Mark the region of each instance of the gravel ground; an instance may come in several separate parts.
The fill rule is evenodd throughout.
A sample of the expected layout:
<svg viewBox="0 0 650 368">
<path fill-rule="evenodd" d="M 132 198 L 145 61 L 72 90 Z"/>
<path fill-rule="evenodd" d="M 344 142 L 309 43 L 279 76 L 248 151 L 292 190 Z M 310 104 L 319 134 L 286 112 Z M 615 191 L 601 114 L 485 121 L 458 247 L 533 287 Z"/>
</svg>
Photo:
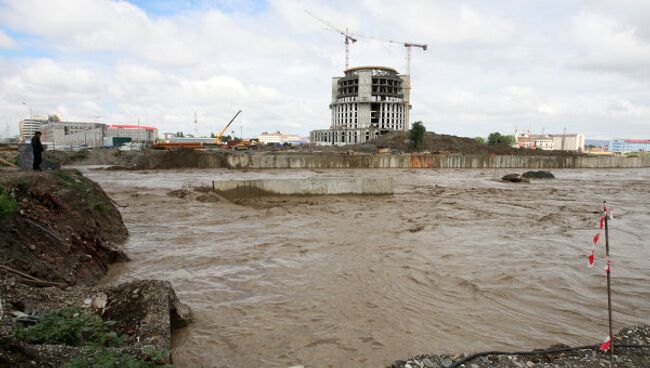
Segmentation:
<svg viewBox="0 0 650 368">
<path fill-rule="evenodd" d="M 494 353 L 480 354 L 473 359 L 467 359 L 475 355 L 473 354 L 444 355 L 428 354 L 419 355 L 406 360 L 395 361 L 389 368 L 454 368 L 458 367 L 469 368 L 482 368 L 486 367 L 497 368 L 558 368 L 581 367 L 589 368 L 596 367 L 650 367 L 650 326 L 644 325 L 623 328 L 614 338 L 614 353 L 610 359 L 610 354 L 597 350 L 596 345 L 592 348 L 574 349 L 569 351 L 551 352 L 551 350 L 564 350 L 570 347 L 563 345 L 556 345 L 544 350 L 538 350 L 523 354 Z M 646 346 L 644 347 L 623 347 L 626 345 Z"/>
</svg>

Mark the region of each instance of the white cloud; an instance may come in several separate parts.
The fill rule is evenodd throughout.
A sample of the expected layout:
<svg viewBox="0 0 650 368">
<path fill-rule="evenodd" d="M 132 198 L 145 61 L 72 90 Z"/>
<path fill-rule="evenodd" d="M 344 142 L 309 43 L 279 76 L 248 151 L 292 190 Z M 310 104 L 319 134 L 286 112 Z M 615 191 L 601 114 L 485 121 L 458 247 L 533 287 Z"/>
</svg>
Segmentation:
<svg viewBox="0 0 650 368">
<path fill-rule="evenodd" d="M 558 131 L 565 128 L 600 136 L 650 136 L 650 87 L 647 70 L 650 59 L 650 15 L 645 1 L 608 0 L 558 5 L 547 15 L 535 4 L 497 0 L 493 2 L 428 0 L 401 2 L 385 0 L 366 0 L 362 2 L 309 0 L 270 0 L 261 11 L 237 10 L 237 2 L 229 3 L 229 11 L 201 6 L 169 14 L 152 14 L 126 1 L 90 0 L 8 0 L 0 5 L 0 24 L 19 35 L 12 39 L 0 30 L 0 48 L 9 45 L 16 56 L 0 56 L 0 122 L 16 121 L 25 116 L 24 100 L 38 113 L 58 112 L 71 119 L 101 120 L 153 124 L 165 131 L 193 131 L 193 112 L 199 114 L 199 131 L 204 134 L 220 129 L 239 108 L 243 110 L 244 131 L 249 135 L 275 129 L 308 135 L 309 130 L 329 127 L 330 78 L 341 73 L 344 57 L 342 36 L 322 29 L 323 25 L 305 13 L 305 8 L 340 27 L 348 27 L 354 32 L 398 40 L 429 43 L 429 51 L 413 50 L 412 120 L 423 120 L 426 126 L 435 131 L 471 136 L 484 135 L 494 130 L 512 131 L 515 126 Z M 381 64 L 404 70 L 404 47 L 362 38 L 350 48 L 352 65 Z"/>
<path fill-rule="evenodd" d="M 581 50 L 581 58 L 577 63 L 591 67 L 611 70 L 626 73 L 650 75 L 650 39 L 644 39 L 639 36 L 636 29 L 631 25 L 618 22 L 617 20 L 605 15 L 593 13 L 580 13 L 572 19 L 572 33 L 577 45 Z"/>
<path fill-rule="evenodd" d="M 9 49 L 10 48 L 14 48 L 16 45 L 15 41 L 1 29 L 0 30 L 0 48 L 5 48 Z"/>
</svg>

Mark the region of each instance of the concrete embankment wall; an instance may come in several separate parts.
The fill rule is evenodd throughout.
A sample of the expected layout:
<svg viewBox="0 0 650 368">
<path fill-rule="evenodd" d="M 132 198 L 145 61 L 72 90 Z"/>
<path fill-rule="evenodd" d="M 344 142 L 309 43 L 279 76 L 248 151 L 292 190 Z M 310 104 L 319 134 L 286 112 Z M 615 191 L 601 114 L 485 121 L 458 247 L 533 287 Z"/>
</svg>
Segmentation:
<svg viewBox="0 0 650 368">
<path fill-rule="evenodd" d="M 305 169 L 378 168 L 529 168 L 542 169 L 565 168 L 633 168 L 650 167 L 650 157 L 582 156 L 504 156 L 424 154 L 387 154 L 365 155 L 350 155 L 330 153 L 239 153 L 228 155 L 228 166 L 232 168 L 263 169 L 284 169 L 288 168 Z"/>
<path fill-rule="evenodd" d="M 384 177 L 367 177 L 363 178 L 355 177 L 336 177 L 334 178 L 281 179 L 239 180 L 232 180 L 214 181 L 214 188 L 220 192 L 239 191 L 245 192 L 252 189 L 279 194 L 316 194 L 320 195 L 335 194 L 393 194 L 393 185 L 392 178 Z"/>
</svg>

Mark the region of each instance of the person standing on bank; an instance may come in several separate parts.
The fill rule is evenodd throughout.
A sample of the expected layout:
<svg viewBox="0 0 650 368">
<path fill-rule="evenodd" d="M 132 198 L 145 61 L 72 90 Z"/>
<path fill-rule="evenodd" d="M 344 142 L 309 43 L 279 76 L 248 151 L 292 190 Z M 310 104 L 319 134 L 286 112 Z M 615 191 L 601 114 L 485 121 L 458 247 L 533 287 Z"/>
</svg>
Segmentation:
<svg viewBox="0 0 650 368">
<path fill-rule="evenodd" d="M 41 135 L 41 131 L 36 131 L 34 135 L 31 140 L 31 144 L 33 149 L 33 171 L 41 171 L 42 153 L 44 150 L 43 146 L 40 140 Z"/>
</svg>

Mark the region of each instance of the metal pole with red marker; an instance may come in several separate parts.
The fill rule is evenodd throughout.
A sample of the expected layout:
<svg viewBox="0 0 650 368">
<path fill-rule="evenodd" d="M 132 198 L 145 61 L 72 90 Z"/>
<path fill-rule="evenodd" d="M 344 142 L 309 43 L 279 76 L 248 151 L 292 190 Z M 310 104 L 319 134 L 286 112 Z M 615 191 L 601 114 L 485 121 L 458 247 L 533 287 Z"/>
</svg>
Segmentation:
<svg viewBox="0 0 650 368">
<path fill-rule="evenodd" d="M 613 338 L 612 315 L 611 288 L 611 263 L 609 257 L 609 249 L 608 226 L 609 210 L 606 201 L 603 202 L 604 210 L 604 216 L 605 238 L 606 262 L 607 294 L 608 292 L 608 310 L 609 328 L 609 332 L 610 348 L 609 346 L 610 358 L 612 357 L 613 351 Z"/>
</svg>

